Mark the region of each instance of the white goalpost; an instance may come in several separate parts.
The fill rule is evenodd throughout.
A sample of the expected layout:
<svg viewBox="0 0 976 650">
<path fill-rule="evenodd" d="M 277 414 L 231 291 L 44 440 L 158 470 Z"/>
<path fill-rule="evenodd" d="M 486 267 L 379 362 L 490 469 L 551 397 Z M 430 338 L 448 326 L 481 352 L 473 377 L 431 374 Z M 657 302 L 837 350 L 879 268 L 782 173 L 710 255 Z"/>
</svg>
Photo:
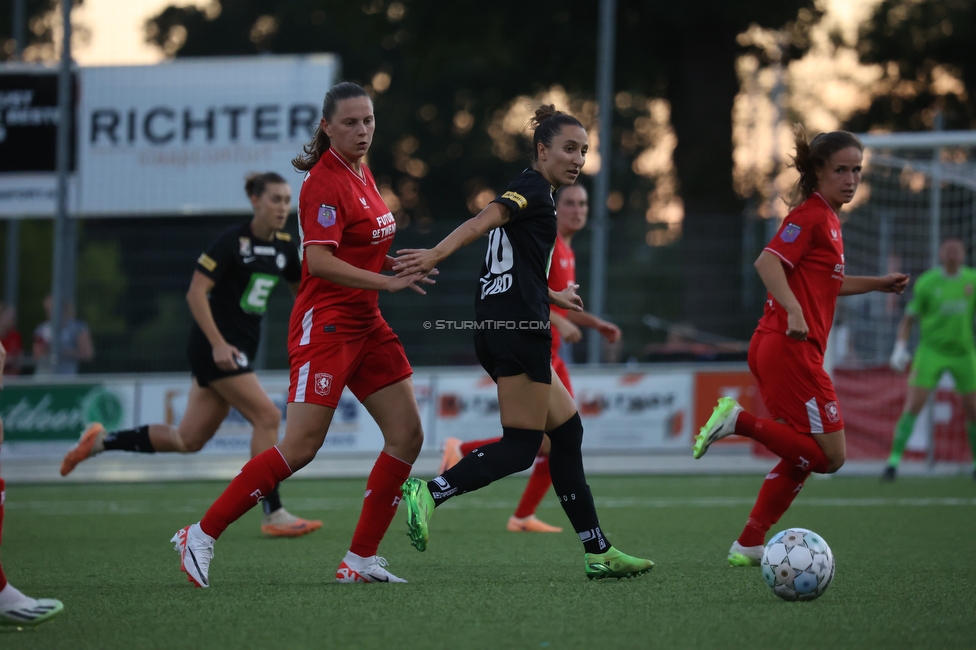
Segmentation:
<svg viewBox="0 0 976 650">
<path fill-rule="evenodd" d="M 908 273 L 914 278 L 938 263 L 938 246 L 945 237 L 958 237 L 965 243 L 968 265 L 976 263 L 976 131 L 947 131 L 939 132 L 868 134 L 859 136 L 865 146 L 865 171 L 854 207 L 840 216 L 844 222 L 845 270 L 848 275 L 874 275 L 897 271 Z M 906 300 L 891 295 L 869 294 L 842 299 L 838 304 L 835 332 L 839 335 L 836 343 L 834 365 L 844 367 L 868 367 L 885 365 L 890 354 Z"/>
</svg>

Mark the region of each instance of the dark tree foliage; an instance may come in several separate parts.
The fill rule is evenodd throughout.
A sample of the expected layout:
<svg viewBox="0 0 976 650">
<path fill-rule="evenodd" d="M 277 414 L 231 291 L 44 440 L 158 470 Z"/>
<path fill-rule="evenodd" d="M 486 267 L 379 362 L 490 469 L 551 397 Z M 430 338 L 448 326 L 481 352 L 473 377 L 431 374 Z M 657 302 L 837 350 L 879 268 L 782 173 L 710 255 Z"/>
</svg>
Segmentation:
<svg viewBox="0 0 976 650">
<path fill-rule="evenodd" d="M 857 46 L 861 62 L 867 64 L 881 64 L 883 68 L 882 87 L 892 89 L 875 98 L 867 110 L 854 116 L 847 125 L 852 130 L 863 131 L 873 127 L 880 127 L 896 131 L 932 129 L 936 112 L 942 112 L 947 129 L 976 129 L 976 4 L 970 0 L 884 0 L 877 7 L 871 18 L 861 29 Z M 946 92 L 946 84 L 934 83 L 948 73 L 962 81 L 964 93 Z"/>
<path fill-rule="evenodd" d="M 21 50 L 31 45 L 53 43 L 53 31 L 50 24 L 40 19 L 50 14 L 60 4 L 60 0 L 24 0 L 25 24 L 22 29 L 26 42 L 21 44 Z M 6 0 L 0 4 L 0 61 L 7 61 L 13 59 L 14 47 L 14 28 L 12 24 L 13 0 Z M 80 6 L 84 0 L 74 0 L 74 6 Z"/>
<path fill-rule="evenodd" d="M 379 182 L 393 186 L 411 220 L 466 218 L 468 198 L 479 188 L 499 189 L 525 159 L 505 161 L 496 155 L 487 129 L 495 114 L 519 95 L 533 94 L 559 83 L 571 94 L 594 95 L 596 62 L 598 2 L 592 0 L 482 1 L 360 0 L 352 3 L 323 0 L 224 0 L 219 13 L 190 7 L 165 9 L 149 26 L 149 39 L 179 56 L 335 51 L 342 59 L 342 78 L 368 85 L 378 71 L 391 74 L 392 84 L 376 96 L 377 134 L 369 162 Z M 792 36 L 791 57 L 806 51 L 806 29 L 820 18 L 814 0 L 697 0 L 681 3 L 658 0 L 618 0 L 615 89 L 646 97 L 663 97 L 671 101 L 673 126 L 678 137 L 675 163 L 685 210 L 685 274 L 692 276 L 676 318 L 685 317 L 711 330 L 740 326 L 741 308 L 737 301 L 741 261 L 742 207 L 732 188 L 732 104 L 738 89 L 734 58 L 743 51 L 735 37 L 754 23 L 763 27 L 788 29 Z M 654 182 L 630 171 L 639 149 L 619 145 L 633 135 L 638 109 L 617 110 L 613 129 L 612 188 L 627 200 L 612 218 L 633 244 L 618 264 L 641 263 L 647 199 Z M 412 176 L 403 169 L 404 150 L 428 166 L 423 177 Z M 727 314 L 717 320 L 709 316 L 715 295 L 727 295 L 729 304 L 717 306 Z M 473 124 L 460 129 L 453 118 L 462 111 L 473 116 Z"/>
</svg>

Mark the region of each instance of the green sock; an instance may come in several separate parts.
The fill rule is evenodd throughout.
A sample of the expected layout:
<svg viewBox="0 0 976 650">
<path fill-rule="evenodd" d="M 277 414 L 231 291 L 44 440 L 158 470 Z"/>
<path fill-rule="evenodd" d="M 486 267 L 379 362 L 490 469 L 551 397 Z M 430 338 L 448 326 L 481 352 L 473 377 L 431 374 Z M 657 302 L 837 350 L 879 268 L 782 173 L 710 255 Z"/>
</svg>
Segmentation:
<svg viewBox="0 0 976 650">
<path fill-rule="evenodd" d="M 912 432 L 918 416 L 914 415 L 909 412 L 904 412 L 901 416 L 896 424 L 892 449 L 888 461 L 889 466 L 897 467 L 899 465 L 906 446 Z"/>
<path fill-rule="evenodd" d="M 969 440 L 970 447 L 973 459 L 973 466 L 976 471 L 976 421 L 966 423 L 966 428 Z"/>
</svg>

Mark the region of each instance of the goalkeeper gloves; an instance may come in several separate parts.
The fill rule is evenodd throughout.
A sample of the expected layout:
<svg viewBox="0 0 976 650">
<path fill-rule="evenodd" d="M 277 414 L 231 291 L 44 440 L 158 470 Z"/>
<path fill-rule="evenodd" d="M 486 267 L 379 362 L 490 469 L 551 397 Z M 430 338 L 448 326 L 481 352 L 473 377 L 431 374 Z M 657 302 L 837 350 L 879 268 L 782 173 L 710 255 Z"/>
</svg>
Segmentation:
<svg viewBox="0 0 976 650">
<path fill-rule="evenodd" d="M 889 363 L 890 367 L 896 371 L 901 372 L 906 370 L 911 360 L 911 355 L 907 350 L 906 343 L 902 341 L 896 341 L 895 346 L 890 358 Z"/>
</svg>

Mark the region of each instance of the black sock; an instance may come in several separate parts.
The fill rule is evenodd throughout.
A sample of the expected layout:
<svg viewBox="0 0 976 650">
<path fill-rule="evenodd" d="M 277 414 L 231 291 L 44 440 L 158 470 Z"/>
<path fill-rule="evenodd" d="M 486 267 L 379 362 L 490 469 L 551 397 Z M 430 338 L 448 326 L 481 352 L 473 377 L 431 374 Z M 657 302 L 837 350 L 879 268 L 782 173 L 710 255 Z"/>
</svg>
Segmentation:
<svg viewBox="0 0 976 650">
<path fill-rule="evenodd" d="M 156 453 L 149 438 L 149 425 L 144 425 L 134 429 L 128 429 L 116 431 L 108 434 L 104 441 L 104 446 L 105 450 L 120 450 L 137 452 L 142 453 Z"/>
<path fill-rule="evenodd" d="M 428 487 L 437 505 L 453 496 L 476 490 L 485 486 L 498 479 L 531 467 L 542 443 L 543 431 L 504 427 L 502 439 L 497 442 L 480 447 L 463 458 L 454 466 L 438 477 L 428 482 Z"/>
<path fill-rule="evenodd" d="M 282 506 L 279 491 L 279 485 L 276 485 L 266 496 L 261 502 L 264 514 L 268 515 L 282 508 Z"/>
<path fill-rule="evenodd" d="M 548 433 L 551 441 L 551 449 L 549 459 L 552 482 L 558 499 L 573 527 L 580 537 L 586 553 L 597 554 L 605 552 L 611 546 L 602 533 L 590 489 L 586 482 L 582 461 L 581 448 L 583 429 L 580 417 L 577 412 L 567 421 Z"/>
</svg>

